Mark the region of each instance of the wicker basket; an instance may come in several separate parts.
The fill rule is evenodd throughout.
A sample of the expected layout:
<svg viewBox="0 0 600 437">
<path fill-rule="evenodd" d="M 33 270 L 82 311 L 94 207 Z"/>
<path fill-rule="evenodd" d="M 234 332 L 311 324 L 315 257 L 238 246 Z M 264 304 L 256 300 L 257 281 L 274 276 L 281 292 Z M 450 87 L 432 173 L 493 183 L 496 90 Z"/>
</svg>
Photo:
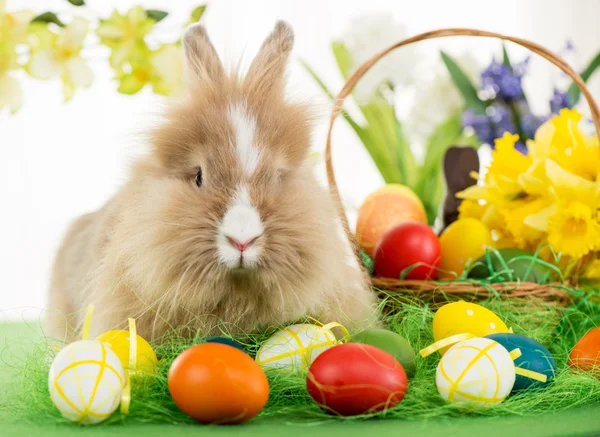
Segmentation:
<svg viewBox="0 0 600 437">
<path fill-rule="evenodd" d="M 361 264 L 360 249 L 354 235 L 350 229 L 340 197 L 334 174 L 331 151 L 332 131 L 335 120 L 342 111 L 344 101 L 352 91 L 356 84 L 373 65 L 392 51 L 401 47 L 424 40 L 455 36 L 490 37 L 512 42 L 522 46 L 548 60 L 572 78 L 579 87 L 590 108 L 596 132 L 600 136 L 600 112 L 596 103 L 579 74 L 557 55 L 534 43 L 521 39 L 490 32 L 464 28 L 448 28 L 423 33 L 399 42 L 377 54 L 360 66 L 357 70 L 347 81 L 335 100 L 328 131 L 325 156 L 328 180 L 331 192 L 334 198 L 347 236 Z M 535 296 L 544 300 L 564 305 L 568 303 L 571 296 L 560 283 L 540 284 L 527 282 L 491 284 L 484 286 L 468 282 L 449 282 L 402 280 L 375 277 L 371 279 L 374 288 L 394 293 L 397 297 L 425 299 L 433 301 L 459 299 L 480 299 L 499 295 L 518 298 Z M 568 286 L 576 286 L 578 278 L 585 264 L 585 260 L 580 260 L 575 267 Z"/>
</svg>

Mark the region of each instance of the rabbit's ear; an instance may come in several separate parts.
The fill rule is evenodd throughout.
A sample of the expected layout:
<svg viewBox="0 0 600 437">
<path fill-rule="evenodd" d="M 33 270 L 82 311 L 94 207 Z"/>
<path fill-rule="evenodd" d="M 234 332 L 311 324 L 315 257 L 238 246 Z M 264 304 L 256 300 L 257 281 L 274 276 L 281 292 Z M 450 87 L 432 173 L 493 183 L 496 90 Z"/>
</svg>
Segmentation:
<svg viewBox="0 0 600 437">
<path fill-rule="evenodd" d="M 271 91 L 279 92 L 283 91 L 285 70 L 289 56 L 293 48 L 294 36 L 292 29 L 288 24 L 283 21 L 278 21 L 273 31 L 263 43 L 259 52 L 250 66 L 246 79 L 246 85 L 251 92 L 259 96 L 267 94 Z"/>
<path fill-rule="evenodd" d="M 209 38 L 205 28 L 199 24 L 194 24 L 187 29 L 183 38 L 183 44 L 185 55 L 185 75 L 187 81 L 206 80 L 210 80 L 214 82 L 221 82 L 225 77 L 225 72 L 222 64 Z"/>
</svg>

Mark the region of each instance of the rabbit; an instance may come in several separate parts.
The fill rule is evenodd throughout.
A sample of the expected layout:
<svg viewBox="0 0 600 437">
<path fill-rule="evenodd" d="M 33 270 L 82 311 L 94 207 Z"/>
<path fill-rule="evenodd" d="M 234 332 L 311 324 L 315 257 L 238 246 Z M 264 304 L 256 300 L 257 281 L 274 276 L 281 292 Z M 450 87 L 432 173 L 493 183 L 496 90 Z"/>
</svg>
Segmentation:
<svg viewBox="0 0 600 437">
<path fill-rule="evenodd" d="M 311 317 L 323 323 L 335 321 L 355 330 L 378 324 L 376 295 L 369 286 L 368 276 L 352 255 L 349 241 L 344 237 L 331 193 L 318 184 L 308 157 L 313 116 L 308 104 L 286 102 L 284 97 L 285 69 L 293 44 L 293 29 L 279 21 L 251 64 L 244 80 L 237 73 L 227 75 L 203 25 L 193 24 L 183 35 L 186 95 L 171 104 L 162 121 L 149 134 L 150 151 L 133 163 L 127 182 L 99 211 L 79 217 L 69 230 L 56 256 L 49 296 L 48 335 L 72 340 L 81 333 L 84 315 L 89 303 L 95 306 L 90 335 L 127 327 L 127 318 L 135 318 L 139 335 L 159 342 L 177 329 L 186 336 L 215 335 L 225 329 L 231 333 L 249 333 Z"/>
</svg>

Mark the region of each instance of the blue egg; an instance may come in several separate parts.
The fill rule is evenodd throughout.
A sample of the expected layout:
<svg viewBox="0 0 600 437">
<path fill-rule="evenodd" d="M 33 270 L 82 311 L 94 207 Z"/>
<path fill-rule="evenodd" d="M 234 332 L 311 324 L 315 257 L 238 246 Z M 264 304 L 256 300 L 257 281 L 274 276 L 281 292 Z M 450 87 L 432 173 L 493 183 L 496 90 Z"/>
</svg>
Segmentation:
<svg viewBox="0 0 600 437">
<path fill-rule="evenodd" d="M 545 383 L 520 375 L 516 375 L 515 383 L 511 394 L 532 387 L 542 387 L 548 384 L 554 378 L 556 371 L 556 365 L 554 359 L 548 350 L 542 345 L 536 341 L 528 337 L 522 335 L 510 333 L 496 333 L 491 334 L 486 337 L 499 343 L 509 351 L 509 352 L 517 348 L 521 350 L 521 356 L 515 359 L 515 366 L 528 370 L 543 374 L 547 376 L 547 382 Z"/>
<path fill-rule="evenodd" d="M 218 343 L 230 346 L 236 348 L 241 351 L 247 353 L 247 352 L 242 345 L 235 341 L 231 339 L 224 337 L 214 336 L 216 337 L 209 337 L 202 340 L 202 343 Z"/>
</svg>

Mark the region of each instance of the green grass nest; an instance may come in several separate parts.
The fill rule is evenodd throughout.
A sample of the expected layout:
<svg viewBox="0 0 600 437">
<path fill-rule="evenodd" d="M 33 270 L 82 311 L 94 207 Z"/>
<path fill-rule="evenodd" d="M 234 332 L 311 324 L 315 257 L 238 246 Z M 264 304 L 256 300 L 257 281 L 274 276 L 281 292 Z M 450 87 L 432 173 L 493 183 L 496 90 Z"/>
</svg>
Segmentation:
<svg viewBox="0 0 600 437">
<path fill-rule="evenodd" d="M 574 343 L 590 329 L 600 324 L 598 306 L 589 299 L 582 299 L 565 309 L 539 300 L 506 300 L 494 298 L 480 303 L 499 315 L 514 332 L 524 334 L 546 345 L 555 358 L 559 370 L 555 379 L 547 388 L 534 390 L 510 397 L 502 403 L 489 409 L 468 414 L 494 416 L 521 415 L 535 415 L 569 409 L 583 404 L 600 403 L 600 380 L 589 374 L 572 370 L 567 366 L 568 355 Z M 374 417 L 400 419 L 422 419 L 466 414 L 459 406 L 445 403 L 438 394 L 435 382 L 435 370 L 440 357 L 436 355 L 426 358 L 418 357 L 417 375 L 411 380 L 404 400 L 394 408 L 378 414 L 345 418 L 332 416 L 320 410 L 306 392 L 305 373 L 267 372 L 271 388 L 268 405 L 254 421 L 262 421 L 276 418 L 292 423 L 324 423 L 337 420 L 362 420 Z M 131 409 L 128 417 L 117 413 L 99 426 L 121 423 L 188 423 L 194 421 L 178 410 L 169 394 L 167 380 L 168 366 L 180 352 L 200 340 L 174 338 L 169 342 L 155 348 L 160 361 L 157 375 L 134 380 Z M 42 340 L 31 354 L 18 367 L 18 376 L 0 406 L 16 420 L 39 424 L 66 423 L 50 400 L 47 385 L 47 374 L 51 360 L 50 344 Z M 384 318 L 389 328 L 407 338 L 416 352 L 432 343 L 432 323 L 434 312 L 426 303 L 415 301 L 400 302 L 392 298 L 383 300 L 381 308 L 385 308 Z M 237 339 L 253 355 L 272 332 Z"/>
</svg>

